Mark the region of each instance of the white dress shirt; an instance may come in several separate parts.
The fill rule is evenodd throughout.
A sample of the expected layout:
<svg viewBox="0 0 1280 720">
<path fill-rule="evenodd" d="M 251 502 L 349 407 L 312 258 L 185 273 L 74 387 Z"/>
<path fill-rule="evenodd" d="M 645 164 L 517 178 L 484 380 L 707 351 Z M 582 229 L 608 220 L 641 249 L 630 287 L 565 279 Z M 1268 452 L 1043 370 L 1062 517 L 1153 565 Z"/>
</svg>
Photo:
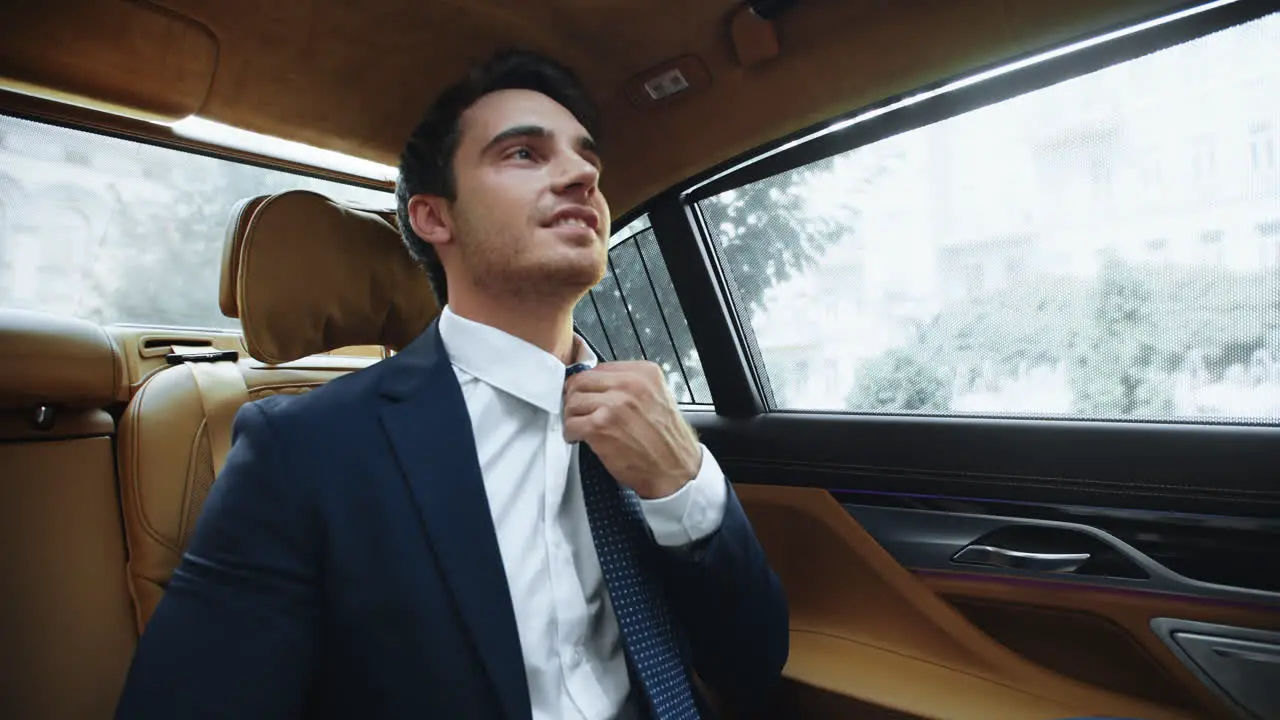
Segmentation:
<svg viewBox="0 0 1280 720">
<path fill-rule="evenodd" d="M 566 368 L 554 355 L 502 331 L 455 315 L 446 305 L 439 321 L 439 331 L 459 382 L 472 424 L 480 467 L 513 604 L 534 720 L 590 720 L 631 717 L 635 710 L 618 623 L 607 592 L 591 534 L 578 472 L 577 445 L 565 442 L 562 423 L 562 397 Z M 711 453 L 703 446 L 701 466 L 696 478 L 670 497 L 641 501 L 643 513 L 657 543 L 677 548 L 706 537 L 721 526 L 727 500 L 727 482 Z M 579 361 L 594 367 L 597 359 L 581 339 L 575 338 Z"/>
</svg>

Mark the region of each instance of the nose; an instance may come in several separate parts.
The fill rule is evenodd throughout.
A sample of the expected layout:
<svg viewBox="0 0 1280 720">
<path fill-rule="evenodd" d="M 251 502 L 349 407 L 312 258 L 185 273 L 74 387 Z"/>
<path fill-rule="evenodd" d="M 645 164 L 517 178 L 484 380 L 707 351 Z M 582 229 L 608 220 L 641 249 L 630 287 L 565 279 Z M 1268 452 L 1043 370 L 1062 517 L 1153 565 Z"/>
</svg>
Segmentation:
<svg viewBox="0 0 1280 720">
<path fill-rule="evenodd" d="M 584 200 L 591 198 L 597 190 L 600 172 L 598 168 L 592 163 L 575 151 L 565 151 L 555 166 L 555 179 L 553 185 L 555 193 L 573 195 L 575 199 Z"/>
</svg>

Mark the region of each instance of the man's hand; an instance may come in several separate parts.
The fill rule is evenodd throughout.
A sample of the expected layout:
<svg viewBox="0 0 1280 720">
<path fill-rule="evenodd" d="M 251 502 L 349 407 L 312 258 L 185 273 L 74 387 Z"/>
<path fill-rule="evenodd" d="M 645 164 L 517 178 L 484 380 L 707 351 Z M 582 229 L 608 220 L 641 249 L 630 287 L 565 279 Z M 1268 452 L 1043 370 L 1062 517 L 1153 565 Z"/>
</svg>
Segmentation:
<svg viewBox="0 0 1280 720">
<path fill-rule="evenodd" d="M 645 361 L 621 361 L 602 364 L 593 369 L 575 374 L 566 380 L 564 395 L 564 433 L 568 442 L 587 442 L 616 481 L 631 488 L 644 500 L 670 496 L 696 477 L 701 463 L 701 448 L 692 429 L 681 415 L 667 386 L 661 369 L 654 363 Z"/>
</svg>

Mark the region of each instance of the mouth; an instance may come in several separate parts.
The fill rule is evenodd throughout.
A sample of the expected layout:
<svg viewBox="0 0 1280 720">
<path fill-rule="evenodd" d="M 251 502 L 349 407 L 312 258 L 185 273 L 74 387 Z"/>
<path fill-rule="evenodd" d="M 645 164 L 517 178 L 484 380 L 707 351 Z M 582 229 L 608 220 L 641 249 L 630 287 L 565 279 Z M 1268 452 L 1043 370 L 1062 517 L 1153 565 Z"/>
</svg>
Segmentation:
<svg viewBox="0 0 1280 720">
<path fill-rule="evenodd" d="M 586 229 L 594 232 L 598 230 L 600 222 L 598 213 L 589 207 L 575 206 L 562 209 L 554 214 L 546 224 L 546 227 L 556 228 L 565 227 L 573 227 Z"/>
</svg>

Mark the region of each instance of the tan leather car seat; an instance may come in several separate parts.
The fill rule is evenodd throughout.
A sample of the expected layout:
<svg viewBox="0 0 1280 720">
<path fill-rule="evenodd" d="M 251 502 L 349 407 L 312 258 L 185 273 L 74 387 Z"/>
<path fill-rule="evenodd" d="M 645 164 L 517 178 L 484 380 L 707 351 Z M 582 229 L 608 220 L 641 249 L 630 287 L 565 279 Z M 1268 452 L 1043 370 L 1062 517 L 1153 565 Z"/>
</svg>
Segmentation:
<svg viewBox="0 0 1280 720">
<path fill-rule="evenodd" d="M 118 458 L 128 552 L 128 579 L 135 603 L 137 629 L 141 632 L 159 602 L 184 549 L 231 442 L 231 423 L 241 404 L 276 393 L 303 393 L 343 374 L 366 367 L 377 359 L 320 354 L 351 345 L 378 345 L 398 350 L 418 335 L 439 312 L 426 276 L 410 259 L 394 226 L 377 214 L 350 208 L 308 191 L 291 191 L 240 203 L 232 216 L 223 261 L 220 306 L 224 314 L 242 320 L 245 344 L 252 359 L 208 360 L 209 348 L 174 348 L 189 360 L 158 372 L 139 389 L 121 420 Z"/>
<path fill-rule="evenodd" d="M 0 717 L 49 720 L 111 718 L 137 638 L 128 593 L 112 444 L 115 422 L 105 408 L 121 405 L 129 393 L 122 358 L 113 340 L 95 324 L 68 317 L 15 310 L 0 310 L 0 579 Z"/>
</svg>

